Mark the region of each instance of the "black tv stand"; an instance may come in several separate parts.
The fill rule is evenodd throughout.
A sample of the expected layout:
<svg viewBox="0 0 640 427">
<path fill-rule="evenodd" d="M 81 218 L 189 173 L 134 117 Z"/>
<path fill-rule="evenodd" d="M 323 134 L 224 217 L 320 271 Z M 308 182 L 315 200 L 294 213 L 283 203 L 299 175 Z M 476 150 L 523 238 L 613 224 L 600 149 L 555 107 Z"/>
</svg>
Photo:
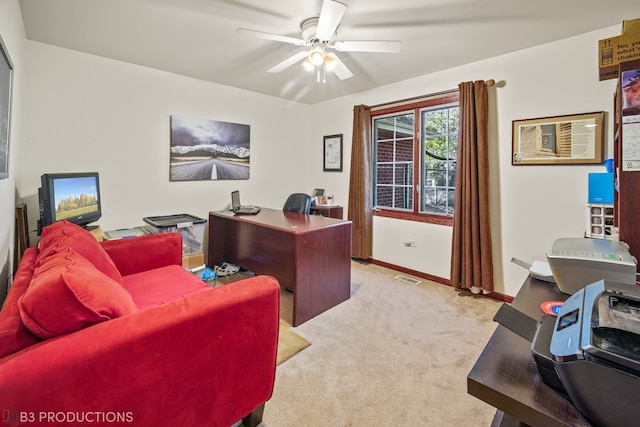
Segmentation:
<svg viewBox="0 0 640 427">
<path fill-rule="evenodd" d="M 83 226 L 87 231 L 91 232 L 91 231 L 96 229 L 99 228 L 99 225 L 87 225 Z"/>
</svg>

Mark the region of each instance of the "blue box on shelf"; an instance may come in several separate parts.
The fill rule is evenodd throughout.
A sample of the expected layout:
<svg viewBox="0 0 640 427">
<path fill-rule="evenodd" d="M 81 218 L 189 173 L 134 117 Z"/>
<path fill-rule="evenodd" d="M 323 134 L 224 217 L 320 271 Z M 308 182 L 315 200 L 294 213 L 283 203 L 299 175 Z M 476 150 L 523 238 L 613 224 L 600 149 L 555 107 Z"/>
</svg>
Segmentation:
<svg viewBox="0 0 640 427">
<path fill-rule="evenodd" d="M 614 173 L 589 173 L 588 180 L 588 203 L 599 203 L 612 204 L 614 201 Z"/>
</svg>

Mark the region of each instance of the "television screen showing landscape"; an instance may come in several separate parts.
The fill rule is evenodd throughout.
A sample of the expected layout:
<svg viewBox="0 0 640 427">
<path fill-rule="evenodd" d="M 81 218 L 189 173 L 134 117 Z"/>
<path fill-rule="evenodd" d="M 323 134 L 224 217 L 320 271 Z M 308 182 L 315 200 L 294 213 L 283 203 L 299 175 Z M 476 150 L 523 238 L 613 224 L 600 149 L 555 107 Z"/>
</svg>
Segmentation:
<svg viewBox="0 0 640 427">
<path fill-rule="evenodd" d="M 58 221 L 84 214 L 98 211 L 98 197 L 96 181 L 96 177 L 75 177 L 73 178 L 62 178 L 54 180 L 54 193 L 56 208 L 56 216 L 55 220 Z"/>
</svg>

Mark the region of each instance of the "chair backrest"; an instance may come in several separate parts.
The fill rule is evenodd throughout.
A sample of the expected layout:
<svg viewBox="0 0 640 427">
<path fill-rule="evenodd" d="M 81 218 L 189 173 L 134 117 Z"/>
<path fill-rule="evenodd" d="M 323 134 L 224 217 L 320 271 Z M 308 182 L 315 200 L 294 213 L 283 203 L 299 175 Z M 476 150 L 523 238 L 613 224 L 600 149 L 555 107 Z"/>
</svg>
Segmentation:
<svg viewBox="0 0 640 427">
<path fill-rule="evenodd" d="M 311 205 L 312 198 L 308 195 L 303 193 L 292 193 L 287 199 L 283 207 L 283 211 L 294 212 L 298 213 L 309 214 Z"/>
</svg>

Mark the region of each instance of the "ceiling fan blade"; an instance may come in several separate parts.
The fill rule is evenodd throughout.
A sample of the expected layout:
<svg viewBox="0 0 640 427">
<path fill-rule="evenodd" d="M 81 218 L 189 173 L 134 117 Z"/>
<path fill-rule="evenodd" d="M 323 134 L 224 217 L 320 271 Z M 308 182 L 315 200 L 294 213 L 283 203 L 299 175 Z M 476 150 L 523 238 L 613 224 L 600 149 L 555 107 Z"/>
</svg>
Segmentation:
<svg viewBox="0 0 640 427">
<path fill-rule="evenodd" d="M 340 80 L 344 80 L 352 77 L 353 75 L 352 73 L 346 66 L 338 57 L 338 56 L 331 52 L 331 53 L 326 54 L 330 57 L 335 61 L 333 72 L 337 75 Z"/>
<path fill-rule="evenodd" d="M 309 45 L 305 40 L 297 38 L 279 35 L 270 33 L 247 29 L 242 28 L 238 28 L 235 32 L 239 34 L 281 42 L 302 46 Z"/>
<path fill-rule="evenodd" d="M 350 52 L 363 52 L 386 53 L 396 53 L 400 51 L 403 43 L 399 41 L 336 41 L 334 45 L 337 51 Z"/>
<path fill-rule="evenodd" d="M 268 70 L 269 73 L 278 73 L 282 71 L 296 63 L 304 58 L 308 56 L 308 52 L 303 51 L 297 53 L 278 64 Z"/>
<path fill-rule="evenodd" d="M 347 8 L 345 4 L 332 0 L 324 0 L 318 21 L 316 32 L 317 38 L 322 41 L 329 41 L 333 36 Z"/>
</svg>

